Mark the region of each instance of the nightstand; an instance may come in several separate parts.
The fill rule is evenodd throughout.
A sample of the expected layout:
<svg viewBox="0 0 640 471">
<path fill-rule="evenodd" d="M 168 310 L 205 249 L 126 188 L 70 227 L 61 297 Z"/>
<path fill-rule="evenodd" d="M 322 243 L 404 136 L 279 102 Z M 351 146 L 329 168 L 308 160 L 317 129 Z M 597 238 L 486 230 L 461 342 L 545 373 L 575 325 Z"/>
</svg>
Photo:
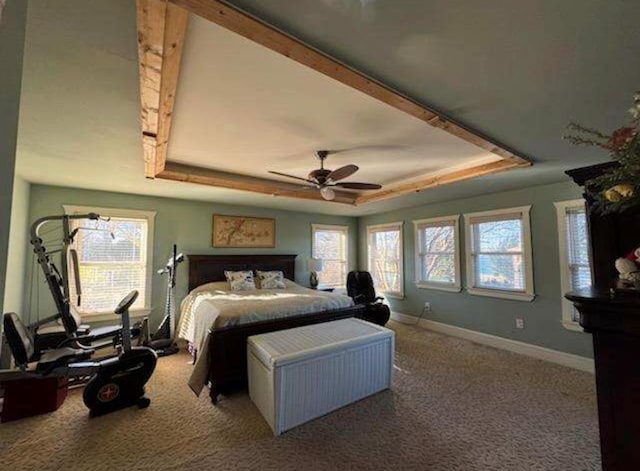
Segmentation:
<svg viewBox="0 0 640 471">
<path fill-rule="evenodd" d="M 390 317 L 390 310 L 388 306 L 381 304 L 374 304 L 366 306 L 367 308 L 365 312 L 360 318 L 367 321 L 378 325 L 383 326 L 387 323 Z"/>
</svg>

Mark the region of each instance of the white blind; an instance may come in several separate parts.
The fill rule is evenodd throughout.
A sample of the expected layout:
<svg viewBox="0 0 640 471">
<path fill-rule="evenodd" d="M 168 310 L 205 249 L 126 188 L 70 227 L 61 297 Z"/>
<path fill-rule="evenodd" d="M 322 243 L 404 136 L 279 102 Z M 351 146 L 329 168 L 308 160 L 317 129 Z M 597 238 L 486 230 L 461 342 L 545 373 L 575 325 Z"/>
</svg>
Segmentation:
<svg viewBox="0 0 640 471">
<path fill-rule="evenodd" d="M 347 247 L 348 231 L 347 227 L 329 226 L 319 226 L 313 225 L 312 256 L 323 260 L 323 268 L 319 275 L 319 284 L 324 287 L 346 287 L 347 265 Z"/>
<path fill-rule="evenodd" d="M 513 291 L 524 291 L 526 282 L 525 277 L 525 265 L 523 231 L 521 213 L 496 215 L 490 218 L 486 217 L 471 219 L 472 241 L 472 251 L 474 275 L 474 287 Z"/>
<path fill-rule="evenodd" d="M 569 271 L 569 276 L 570 290 L 576 290 L 590 287 L 592 283 L 587 223 L 584 205 L 581 207 L 567 208 L 565 214 L 567 253 L 567 264 Z M 575 322 L 579 321 L 579 314 L 574 308 L 572 311 L 571 320 Z"/>
<path fill-rule="evenodd" d="M 419 277 L 418 281 L 433 283 L 452 284 L 456 283 L 455 256 L 456 235 L 455 232 L 455 222 L 451 220 L 449 221 L 441 221 L 434 223 L 422 223 L 417 226 L 418 234 L 418 257 L 420 266 Z"/>
<path fill-rule="evenodd" d="M 373 279 L 375 287 L 377 291 L 389 294 L 402 294 L 403 290 L 402 255 L 402 224 L 395 224 L 368 228 L 368 267 Z"/>
<path fill-rule="evenodd" d="M 571 275 L 571 290 L 577 289 L 588 288 L 591 286 L 591 273 L 586 215 L 585 209 L 571 208 L 566 210 L 566 216 L 567 252 L 569 268 Z"/>
<path fill-rule="evenodd" d="M 521 220 L 523 216 L 522 212 L 518 211 L 508 212 L 497 214 L 486 215 L 480 214 L 472 216 L 467 220 L 471 224 L 479 224 L 485 222 L 493 222 L 513 220 Z"/>
<path fill-rule="evenodd" d="M 143 308 L 146 303 L 146 285 L 148 221 L 144 219 L 124 218 L 113 217 L 108 221 L 73 220 L 73 228 L 80 228 L 75 238 L 74 247 L 77 251 L 82 292 L 82 300 L 78 310 L 84 314 L 112 312 L 122 298 L 133 289 L 138 290 L 140 294 L 132 308 Z M 72 299 L 76 301 L 75 285 L 71 283 Z"/>
</svg>

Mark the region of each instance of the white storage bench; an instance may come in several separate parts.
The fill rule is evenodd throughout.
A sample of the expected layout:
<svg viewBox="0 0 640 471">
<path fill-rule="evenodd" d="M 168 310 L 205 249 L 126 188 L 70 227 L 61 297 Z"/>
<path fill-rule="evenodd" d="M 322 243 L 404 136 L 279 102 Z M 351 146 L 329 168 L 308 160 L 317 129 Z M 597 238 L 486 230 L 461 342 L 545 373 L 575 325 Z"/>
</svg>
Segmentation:
<svg viewBox="0 0 640 471">
<path fill-rule="evenodd" d="M 391 386 L 394 351 L 394 332 L 390 330 L 359 319 L 351 318 L 253 336 L 248 339 L 248 375 L 250 396 L 276 435 L 346 405 L 385 389 Z"/>
</svg>

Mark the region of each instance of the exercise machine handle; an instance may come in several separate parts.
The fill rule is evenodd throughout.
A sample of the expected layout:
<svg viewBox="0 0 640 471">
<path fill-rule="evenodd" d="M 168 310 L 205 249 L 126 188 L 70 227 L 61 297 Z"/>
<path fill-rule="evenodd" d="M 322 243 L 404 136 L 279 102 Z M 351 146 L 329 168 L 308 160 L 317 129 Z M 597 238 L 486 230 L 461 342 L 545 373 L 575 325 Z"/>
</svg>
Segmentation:
<svg viewBox="0 0 640 471">
<path fill-rule="evenodd" d="M 131 339 L 130 322 L 129 309 L 134 303 L 138 297 L 139 293 L 137 290 L 133 290 L 128 295 L 123 298 L 114 311 L 116 314 L 121 315 L 122 323 L 122 349 L 127 353 L 131 351 Z"/>
<path fill-rule="evenodd" d="M 127 311 L 134 303 L 138 297 L 139 293 L 137 290 L 132 290 L 128 295 L 123 298 L 114 311 L 116 314 L 121 315 Z"/>
</svg>

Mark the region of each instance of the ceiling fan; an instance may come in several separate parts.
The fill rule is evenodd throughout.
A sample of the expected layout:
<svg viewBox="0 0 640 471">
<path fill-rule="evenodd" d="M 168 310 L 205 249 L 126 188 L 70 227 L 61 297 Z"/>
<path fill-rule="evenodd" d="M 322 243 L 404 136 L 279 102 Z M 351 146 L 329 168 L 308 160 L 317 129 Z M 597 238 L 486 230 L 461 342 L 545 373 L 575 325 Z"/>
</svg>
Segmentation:
<svg viewBox="0 0 640 471">
<path fill-rule="evenodd" d="M 310 172 L 307 178 L 303 178 L 274 171 L 268 171 L 272 174 L 303 181 L 310 185 L 305 188 L 317 188 L 324 199 L 330 201 L 335 198 L 335 193 L 332 187 L 359 190 L 377 190 L 383 187 L 378 184 L 354 182 L 339 182 L 339 181 L 352 175 L 360 169 L 355 165 L 347 165 L 332 171 L 324 168 L 324 162 L 330 153 L 328 150 L 320 150 L 316 152 L 316 157 L 321 161 L 321 168 Z"/>
</svg>

